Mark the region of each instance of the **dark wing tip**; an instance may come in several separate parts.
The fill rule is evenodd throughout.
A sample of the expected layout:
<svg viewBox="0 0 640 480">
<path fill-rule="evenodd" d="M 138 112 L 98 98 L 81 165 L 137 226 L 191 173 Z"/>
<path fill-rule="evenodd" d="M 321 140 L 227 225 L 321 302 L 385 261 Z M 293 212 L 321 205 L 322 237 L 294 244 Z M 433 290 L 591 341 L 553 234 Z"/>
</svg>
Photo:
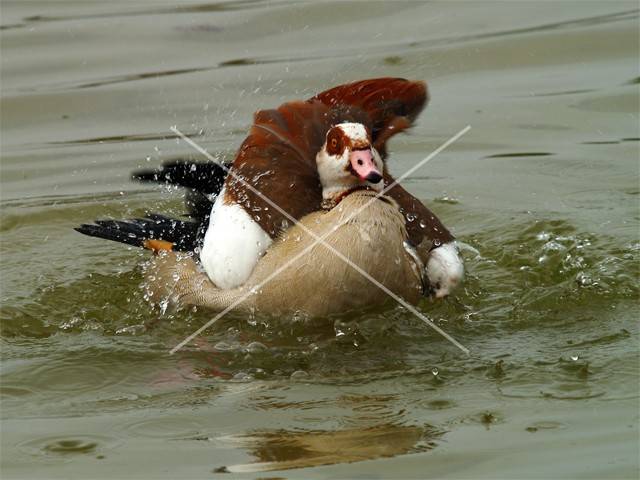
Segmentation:
<svg viewBox="0 0 640 480">
<path fill-rule="evenodd" d="M 162 166 L 156 169 L 142 169 L 132 172 L 131 177 L 134 181 L 170 184 L 192 189 L 207 194 L 217 194 L 221 189 L 227 174 L 228 168 L 213 162 L 199 162 L 181 159 L 166 161 Z"/>
<path fill-rule="evenodd" d="M 97 220 L 95 224 L 83 224 L 77 227 L 74 227 L 74 230 L 82 234 L 93 237 L 105 239 L 138 247 L 143 247 L 144 238 L 133 233 L 122 229 L 118 226 L 118 222 L 109 220 Z"/>
</svg>

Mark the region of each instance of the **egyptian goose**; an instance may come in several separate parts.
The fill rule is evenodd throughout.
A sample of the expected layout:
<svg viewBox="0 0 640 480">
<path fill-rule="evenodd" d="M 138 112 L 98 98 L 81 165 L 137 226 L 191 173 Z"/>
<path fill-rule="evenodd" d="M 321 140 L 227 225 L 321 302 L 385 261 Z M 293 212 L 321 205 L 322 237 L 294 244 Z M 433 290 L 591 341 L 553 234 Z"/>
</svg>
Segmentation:
<svg viewBox="0 0 640 480">
<path fill-rule="evenodd" d="M 313 245 L 314 239 L 308 232 L 313 233 L 391 291 L 411 304 L 416 304 L 423 295 L 423 286 L 420 270 L 422 264 L 406 247 L 407 232 L 404 219 L 395 201 L 389 197 L 377 197 L 375 192 L 368 190 L 356 190 L 344 197 L 336 208 L 308 214 L 274 241 L 261 258 L 243 286 L 230 289 L 218 289 L 191 256 L 168 251 L 154 257 L 146 267 L 145 289 L 150 302 L 161 305 L 169 304 L 182 308 L 195 306 L 220 311 L 230 308 L 246 312 L 258 311 L 262 314 L 278 314 L 300 312 L 313 317 L 317 317 L 377 306 L 389 301 L 389 297 L 382 292 L 364 276 L 321 244 Z"/>
<path fill-rule="evenodd" d="M 261 196 L 247 187 L 246 183 L 263 193 L 295 220 L 322 208 L 323 198 L 315 158 L 325 139 L 326 134 L 334 124 L 349 122 L 362 124 L 370 132 L 372 145 L 383 160 L 387 157 L 386 141 L 395 134 L 408 128 L 424 107 L 428 97 L 425 83 L 395 78 L 379 78 L 338 86 L 304 101 L 285 103 L 277 109 L 260 111 L 255 114 L 254 122 L 231 167 L 232 175 L 226 175 L 226 169 L 214 163 L 174 162 L 166 164 L 159 170 L 135 172 L 133 176 L 137 180 L 176 184 L 191 189 L 186 201 L 194 221 L 180 221 L 155 214 L 129 222 L 97 221 L 95 225 L 83 225 L 77 229 L 86 234 L 141 246 L 150 238 L 168 240 L 174 250 L 195 250 L 210 279 L 220 288 L 234 288 L 246 282 L 259 259 L 278 236 L 291 226 L 287 217 L 267 204 Z M 445 296 L 462 279 L 463 267 L 452 235 L 432 212 L 400 186 L 396 185 L 387 192 L 398 204 L 405 215 L 409 243 L 417 247 L 426 239 L 434 247 L 428 259 L 426 270 L 433 294 L 437 297 Z M 382 172 L 385 186 L 394 182 L 385 165 Z M 210 197 L 217 194 L 215 202 L 211 204 Z"/>
<path fill-rule="evenodd" d="M 405 220 L 394 200 L 379 193 L 383 188 L 383 161 L 371 143 L 363 124 L 343 123 L 330 128 L 326 140 L 316 157 L 325 209 L 305 215 L 299 222 L 278 236 L 260 259 L 247 280 L 241 286 L 228 289 L 217 288 L 190 256 L 180 256 L 170 252 L 156 257 L 146 268 L 147 275 L 146 288 L 148 297 L 156 304 L 169 303 L 182 307 L 198 306 L 220 311 L 231 308 L 242 311 L 258 311 L 264 314 L 275 314 L 296 311 L 315 317 L 380 305 L 388 300 L 362 272 L 408 302 L 415 304 L 423 294 L 423 264 L 417 252 L 409 246 Z M 326 243 L 317 243 L 320 238 Z"/>
</svg>

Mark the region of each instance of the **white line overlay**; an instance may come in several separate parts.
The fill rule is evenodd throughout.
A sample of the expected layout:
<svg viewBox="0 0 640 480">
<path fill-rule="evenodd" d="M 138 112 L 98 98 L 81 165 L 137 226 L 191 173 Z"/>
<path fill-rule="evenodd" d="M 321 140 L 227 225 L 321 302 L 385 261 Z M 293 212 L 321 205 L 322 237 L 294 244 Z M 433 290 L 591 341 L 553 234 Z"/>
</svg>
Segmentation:
<svg viewBox="0 0 640 480">
<path fill-rule="evenodd" d="M 469 350 L 435 324 L 413 306 L 372 277 L 365 271 L 346 257 L 332 246 L 325 242 L 325 238 L 332 233 L 335 228 L 347 223 L 353 218 L 386 193 L 470 130 L 472 126 L 468 125 L 461 130 L 426 157 L 415 165 L 341 222 L 332 229 L 320 236 L 314 233 L 274 202 L 227 167 L 192 140 L 181 132 L 177 127 L 171 127 L 171 131 L 185 141 L 209 160 L 214 162 L 220 166 L 230 175 L 237 180 L 284 216 L 294 224 L 298 225 L 304 232 L 316 240 L 301 252 L 290 259 L 273 272 L 261 282 L 190 335 L 172 349 L 169 354 L 173 354 L 182 348 L 201 333 L 246 299 L 257 291 L 317 245 L 320 244 L 326 248 L 403 306 L 465 353 L 469 355 Z"/>
</svg>

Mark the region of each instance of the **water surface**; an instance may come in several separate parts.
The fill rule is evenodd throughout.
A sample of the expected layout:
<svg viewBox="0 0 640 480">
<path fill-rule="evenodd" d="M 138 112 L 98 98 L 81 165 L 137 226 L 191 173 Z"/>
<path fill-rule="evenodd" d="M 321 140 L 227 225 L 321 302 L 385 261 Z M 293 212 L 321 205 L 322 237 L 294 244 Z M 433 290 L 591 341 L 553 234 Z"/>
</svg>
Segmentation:
<svg viewBox="0 0 640 480">
<path fill-rule="evenodd" d="M 240 478 L 634 478 L 638 476 L 639 338 L 639 118 L 638 10 L 636 2 L 314 2 L 254 1 L 226 2 L 2 2 L 1 121 L 2 476 L 8 478 L 212 478 L 232 470 Z M 131 170 L 181 156 L 199 158 L 168 130 L 174 124 L 223 159 L 232 156 L 247 132 L 252 113 L 352 80 L 386 75 L 428 80 L 433 100 L 410 135 L 392 140 L 391 170 L 399 175 L 468 124 L 472 130 L 406 181 L 406 187 L 425 201 L 466 245 L 467 281 L 462 289 L 444 302 L 423 301 L 421 310 L 472 351 L 468 358 L 399 306 L 331 319 L 314 329 L 299 321 L 232 315 L 173 357 L 167 351 L 211 317 L 204 312 L 150 312 L 139 289 L 144 252 L 78 235 L 71 227 L 100 217 L 123 218 L 151 211 L 181 213 L 181 192 L 143 187 L 128 181 Z"/>
</svg>

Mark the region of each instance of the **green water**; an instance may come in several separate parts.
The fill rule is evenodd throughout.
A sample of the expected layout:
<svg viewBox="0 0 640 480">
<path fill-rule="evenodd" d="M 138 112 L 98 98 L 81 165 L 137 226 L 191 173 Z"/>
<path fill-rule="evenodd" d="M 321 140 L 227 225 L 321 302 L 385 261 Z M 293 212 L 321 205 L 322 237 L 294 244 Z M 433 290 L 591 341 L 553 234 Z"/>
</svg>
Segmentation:
<svg viewBox="0 0 640 480">
<path fill-rule="evenodd" d="M 639 471 L 639 152 L 639 23 L 637 2 L 320 2 L 296 4 L 282 1 L 1 2 L 1 120 L 2 478 L 226 478 L 222 470 L 239 472 L 233 478 L 637 478 Z M 210 318 L 205 312 L 151 313 L 140 291 L 142 252 L 77 234 L 71 227 L 101 217 L 124 218 L 150 211 L 181 213 L 181 192 L 148 188 L 128 182 L 131 170 L 180 156 L 199 158 L 186 144 L 177 142 L 168 129 L 175 124 L 216 155 L 231 157 L 246 133 L 252 113 L 350 80 L 387 75 L 428 80 L 433 100 L 410 135 L 392 140 L 391 170 L 398 176 L 467 125 L 472 129 L 404 183 L 430 206 L 466 245 L 467 280 L 462 290 L 442 303 L 423 302 L 420 310 L 472 351 L 468 357 L 399 307 L 333 319 L 314 330 L 299 322 L 230 315 L 173 357 L 167 351 Z"/>
</svg>

